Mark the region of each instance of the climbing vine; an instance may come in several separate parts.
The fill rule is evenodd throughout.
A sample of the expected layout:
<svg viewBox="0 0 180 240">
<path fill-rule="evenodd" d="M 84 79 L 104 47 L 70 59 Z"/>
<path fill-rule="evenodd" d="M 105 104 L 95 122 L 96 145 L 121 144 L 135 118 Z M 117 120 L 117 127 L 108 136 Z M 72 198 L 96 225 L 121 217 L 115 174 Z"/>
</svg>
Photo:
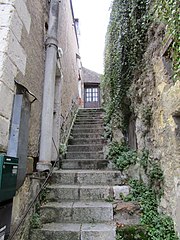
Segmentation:
<svg viewBox="0 0 180 240">
<path fill-rule="evenodd" d="M 132 0 L 128 1 L 124 0 L 114 0 L 112 6 L 109 25 L 106 37 L 105 58 L 105 71 L 104 78 L 102 82 L 102 88 L 104 91 L 105 106 L 107 115 L 106 122 L 109 123 L 112 119 L 116 119 L 118 123 L 120 128 L 125 129 L 127 128 L 129 116 L 130 116 L 129 101 L 128 103 L 127 91 L 133 79 L 133 77 L 137 70 L 137 65 L 140 66 L 141 62 L 142 56 L 144 52 L 146 44 L 146 33 L 150 22 L 148 16 L 149 0 Z"/>
<path fill-rule="evenodd" d="M 173 64 L 174 76 L 174 80 L 180 80 L 180 34 L 180 23 L 179 25 L 180 17 L 180 2 L 177 0 L 156 0 L 155 6 L 157 14 L 159 19 L 165 23 L 167 27 L 167 31 L 170 36 L 172 37 L 173 41 L 171 48 L 171 55 Z"/>
<path fill-rule="evenodd" d="M 135 234 L 136 238 L 125 238 L 123 237 L 124 235 L 123 231 L 117 231 L 118 238 L 123 240 L 128 239 L 136 239 L 157 240 L 162 240 L 166 239 L 173 240 L 179 240 L 179 239 L 174 230 L 174 225 L 172 220 L 169 216 L 159 213 L 158 210 L 159 197 L 157 197 L 157 195 L 151 187 L 146 185 L 142 182 L 137 180 L 131 180 L 130 183 L 131 189 L 131 193 L 123 200 L 132 201 L 137 201 L 140 203 L 142 211 L 141 220 L 141 228 L 143 227 L 146 234 L 141 238 L 139 234 L 136 229 Z"/>
</svg>

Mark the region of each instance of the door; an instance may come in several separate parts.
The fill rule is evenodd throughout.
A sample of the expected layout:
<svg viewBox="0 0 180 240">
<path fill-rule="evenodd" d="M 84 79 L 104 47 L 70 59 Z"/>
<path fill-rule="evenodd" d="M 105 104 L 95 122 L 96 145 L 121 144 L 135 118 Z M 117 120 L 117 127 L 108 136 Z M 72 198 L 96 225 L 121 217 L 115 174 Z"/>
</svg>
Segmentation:
<svg viewBox="0 0 180 240">
<path fill-rule="evenodd" d="M 99 108 L 100 106 L 100 91 L 99 86 L 88 86 L 84 88 L 85 92 L 85 108 Z"/>
</svg>

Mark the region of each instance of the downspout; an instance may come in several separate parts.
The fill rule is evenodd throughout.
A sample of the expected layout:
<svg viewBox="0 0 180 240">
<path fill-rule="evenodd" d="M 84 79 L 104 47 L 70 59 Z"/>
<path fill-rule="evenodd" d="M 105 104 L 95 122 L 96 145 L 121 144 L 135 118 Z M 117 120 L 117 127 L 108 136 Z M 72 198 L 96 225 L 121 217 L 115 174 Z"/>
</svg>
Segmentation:
<svg viewBox="0 0 180 240">
<path fill-rule="evenodd" d="M 57 61 L 58 41 L 57 39 L 58 27 L 59 1 L 60 0 L 51 0 L 50 3 L 49 17 L 47 38 L 45 46 L 46 46 L 45 69 L 44 81 L 43 98 L 42 114 L 41 125 L 40 148 L 40 154 L 39 161 L 37 164 L 37 171 L 46 171 L 50 170 L 51 166 L 52 145 L 53 127 L 53 120 L 54 102 L 55 88 L 56 66 Z"/>
</svg>

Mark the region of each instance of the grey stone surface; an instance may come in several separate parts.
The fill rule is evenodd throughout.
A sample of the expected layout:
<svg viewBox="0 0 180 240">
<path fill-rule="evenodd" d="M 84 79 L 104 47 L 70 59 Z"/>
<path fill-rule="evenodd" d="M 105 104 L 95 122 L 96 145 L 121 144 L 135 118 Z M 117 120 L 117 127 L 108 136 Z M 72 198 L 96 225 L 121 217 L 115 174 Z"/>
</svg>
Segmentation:
<svg viewBox="0 0 180 240">
<path fill-rule="evenodd" d="M 83 224 L 82 227 L 81 240 L 115 240 L 116 238 L 116 229 L 115 224 Z"/>
<path fill-rule="evenodd" d="M 110 195 L 112 187 L 108 186 L 94 185 L 83 186 L 73 185 L 53 185 L 48 187 L 49 193 L 47 197 L 47 200 L 51 201 L 71 200 L 100 200 L 107 199 Z"/>
<path fill-rule="evenodd" d="M 41 230 L 39 229 L 35 229 L 31 231 L 31 233 L 30 240 L 44 240 L 48 239 L 59 240 L 80 240 L 78 239 L 85 240 L 115 240 L 115 225 L 113 224 L 73 224 L 69 223 L 65 224 L 59 223 L 54 223 L 52 224 L 45 224 Z"/>
<path fill-rule="evenodd" d="M 74 159 L 67 159 L 62 161 L 62 169 L 105 169 L 107 168 L 108 160 L 98 159 L 100 160 L 92 159 L 78 159 L 80 160 Z"/>
<path fill-rule="evenodd" d="M 85 201 L 87 202 L 80 201 L 78 202 L 65 202 L 57 203 L 59 202 L 49 203 L 47 204 L 42 207 L 40 212 L 41 220 L 43 223 L 60 222 L 67 223 L 74 222 L 72 223 L 97 222 L 105 222 L 112 221 L 113 217 L 112 204 L 104 202 L 98 202 L 92 201 L 94 202 Z"/>
<path fill-rule="evenodd" d="M 76 222 L 88 223 L 99 222 L 105 222 L 112 221 L 113 219 L 112 203 L 100 202 L 91 202 L 87 201 L 85 202 L 79 201 L 81 202 L 75 202 L 73 206 L 73 220 Z"/>
<path fill-rule="evenodd" d="M 73 134 L 76 133 L 74 134 L 79 133 L 77 134 L 81 133 L 83 134 L 86 133 L 93 133 L 98 134 L 96 133 L 101 134 L 102 134 L 104 129 L 102 128 L 74 128 L 72 131 Z"/>
<path fill-rule="evenodd" d="M 117 185 L 121 185 L 125 183 L 126 179 L 126 175 L 125 175 L 119 171 L 109 170 L 89 170 L 85 169 L 87 170 L 55 170 L 52 176 L 52 183 L 61 184 L 63 185 L 68 184 L 90 185 L 111 185 L 109 186 Z"/>
<path fill-rule="evenodd" d="M 68 159 L 103 159 L 103 152 L 99 152 L 101 151 L 97 152 L 67 152 L 66 157 Z"/>
<path fill-rule="evenodd" d="M 67 151 L 72 152 L 98 152 L 103 150 L 103 146 L 102 144 L 98 144 L 94 145 L 89 144 L 87 145 L 68 145 L 67 150 Z"/>
</svg>

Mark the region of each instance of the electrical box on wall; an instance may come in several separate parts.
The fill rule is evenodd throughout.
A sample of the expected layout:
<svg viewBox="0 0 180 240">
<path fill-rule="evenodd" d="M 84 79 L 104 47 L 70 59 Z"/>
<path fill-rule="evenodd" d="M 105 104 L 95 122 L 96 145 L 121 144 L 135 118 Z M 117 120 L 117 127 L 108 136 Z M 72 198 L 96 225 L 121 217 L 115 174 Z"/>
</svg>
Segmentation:
<svg viewBox="0 0 180 240">
<path fill-rule="evenodd" d="M 16 192 L 17 177 L 18 167 L 18 158 L 6 156 L 4 155 L 0 155 L 0 202 L 4 202 L 5 201 L 13 198 Z"/>
</svg>

